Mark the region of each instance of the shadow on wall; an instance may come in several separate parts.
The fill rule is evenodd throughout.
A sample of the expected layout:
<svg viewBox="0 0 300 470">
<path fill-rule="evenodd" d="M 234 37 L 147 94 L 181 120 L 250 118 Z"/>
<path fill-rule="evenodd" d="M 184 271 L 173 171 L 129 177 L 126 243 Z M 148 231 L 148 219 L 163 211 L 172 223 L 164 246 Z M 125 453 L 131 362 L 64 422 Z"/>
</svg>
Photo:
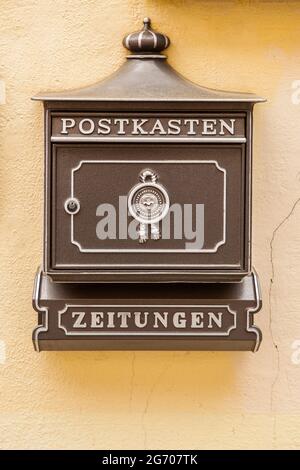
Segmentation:
<svg viewBox="0 0 300 470">
<path fill-rule="evenodd" d="M 67 394 L 71 400 L 73 393 L 82 397 L 90 397 L 90 404 L 94 401 L 101 400 L 102 406 L 106 403 L 111 407 L 114 402 L 118 408 L 129 404 L 138 407 L 139 402 L 145 405 L 145 397 L 157 393 L 157 405 L 164 408 L 174 406 L 178 409 L 181 405 L 185 411 L 192 411 L 195 407 L 195 403 L 200 407 L 204 401 L 205 405 L 217 403 L 222 406 L 222 397 L 231 396 L 235 389 L 236 371 L 240 370 L 240 365 L 249 353 L 223 352 L 158 352 L 62 352 L 40 353 L 44 373 L 48 369 L 52 380 L 64 383 L 60 390 L 63 394 Z"/>
</svg>

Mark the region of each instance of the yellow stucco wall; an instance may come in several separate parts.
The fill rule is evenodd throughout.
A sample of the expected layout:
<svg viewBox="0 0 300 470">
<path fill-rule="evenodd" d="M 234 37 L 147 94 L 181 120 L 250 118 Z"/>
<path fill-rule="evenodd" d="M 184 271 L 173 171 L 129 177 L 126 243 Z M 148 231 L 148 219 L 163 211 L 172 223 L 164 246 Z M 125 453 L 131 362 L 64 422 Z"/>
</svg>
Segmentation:
<svg viewBox="0 0 300 470">
<path fill-rule="evenodd" d="M 300 2 L 294 1 L 109 0 L 0 0 L 0 364 L 0 448 L 300 448 L 300 281 L 300 202 L 300 103 L 299 84 L 300 76 Z M 259 353 L 148 352 L 34 353 L 30 334 L 38 319 L 31 306 L 33 279 L 42 254 L 43 129 L 41 104 L 29 100 L 32 95 L 41 90 L 60 90 L 88 85 L 108 75 L 120 65 L 126 53 L 121 44 L 122 36 L 140 27 L 141 19 L 147 15 L 153 19 L 153 26 L 171 36 L 172 44 L 168 51 L 170 63 L 179 71 L 197 83 L 216 88 L 254 92 L 267 98 L 268 104 L 257 105 L 255 112 L 253 235 L 254 264 L 260 275 L 263 292 L 264 307 L 255 320 L 265 336 Z"/>
</svg>

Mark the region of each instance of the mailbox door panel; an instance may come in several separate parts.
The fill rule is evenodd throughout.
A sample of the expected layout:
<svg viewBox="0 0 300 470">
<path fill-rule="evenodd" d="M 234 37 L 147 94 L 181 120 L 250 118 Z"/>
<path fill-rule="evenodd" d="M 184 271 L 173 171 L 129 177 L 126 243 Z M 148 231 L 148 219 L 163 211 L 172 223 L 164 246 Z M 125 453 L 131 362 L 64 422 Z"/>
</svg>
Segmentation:
<svg viewBox="0 0 300 470">
<path fill-rule="evenodd" d="M 49 264 L 50 271 L 66 270 L 147 269 L 162 269 L 231 270 L 244 271 L 246 262 L 245 217 L 245 182 L 246 154 L 244 144 L 154 144 L 58 144 L 52 146 L 52 169 L 50 229 L 51 244 Z M 128 200 L 131 196 L 133 211 L 128 211 Z M 160 232 L 160 239 L 154 239 L 155 228 Z M 144 243 L 140 243 L 141 228 L 145 236 Z M 162 216 L 168 203 L 166 213 L 161 220 L 155 221 Z M 76 205 L 68 209 L 68 201 Z"/>
</svg>

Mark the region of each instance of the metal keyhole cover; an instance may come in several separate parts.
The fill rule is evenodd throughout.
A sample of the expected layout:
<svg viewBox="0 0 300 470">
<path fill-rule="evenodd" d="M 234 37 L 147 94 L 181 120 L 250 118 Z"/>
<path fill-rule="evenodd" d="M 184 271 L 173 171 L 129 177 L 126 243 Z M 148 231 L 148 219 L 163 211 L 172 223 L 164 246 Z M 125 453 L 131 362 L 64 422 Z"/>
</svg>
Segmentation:
<svg viewBox="0 0 300 470">
<path fill-rule="evenodd" d="M 170 204 L 169 196 L 165 188 L 159 183 L 157 183 L 158 175 L 153 170 L 145 169 L 140 173 L 139 178 L 141 182 L 133 187 L 128 194 L 128 207 L 130 215 L 142 224 L 155 224 L 162 220 L 167 214 L 169 210 Z"/>
<path fill-rule="evenodd" d="M 75 215 L 79 212 L 80 208 L 80 203 L 78 199 L 74 197 L 70 197 L 65 201 L 64 206 L 65 211 L 70 215 Z"/>
</svg>

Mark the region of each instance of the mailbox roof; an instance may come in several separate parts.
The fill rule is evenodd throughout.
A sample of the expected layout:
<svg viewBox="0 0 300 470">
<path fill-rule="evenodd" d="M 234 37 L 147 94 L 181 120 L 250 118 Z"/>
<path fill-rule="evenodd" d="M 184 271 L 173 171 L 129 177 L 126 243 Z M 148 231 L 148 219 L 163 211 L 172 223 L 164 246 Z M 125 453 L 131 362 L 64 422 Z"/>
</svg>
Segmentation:
<svg viewBox="0 0 300 470">
<path fill-rule="evenodd" d="M 150 101 L 187 102 L 191 101 L 202 102 L 263 102 L 265 99 L 250 93 L 240 93 L 214 90 L 197 85 L 185 78 L 174 70 L 166 61 L 166 56 L 158 54 L 145 54 L 141 55 L 135 54 L 128 56 L 127 60 L 117 71 L 107 78 L 100 82 L 93 85 L 72 91 L 41 93 L 33 97 L 34 100 L 51 101 L 91 101 L 95 102 L 100 101 Z"/>
</svg>

